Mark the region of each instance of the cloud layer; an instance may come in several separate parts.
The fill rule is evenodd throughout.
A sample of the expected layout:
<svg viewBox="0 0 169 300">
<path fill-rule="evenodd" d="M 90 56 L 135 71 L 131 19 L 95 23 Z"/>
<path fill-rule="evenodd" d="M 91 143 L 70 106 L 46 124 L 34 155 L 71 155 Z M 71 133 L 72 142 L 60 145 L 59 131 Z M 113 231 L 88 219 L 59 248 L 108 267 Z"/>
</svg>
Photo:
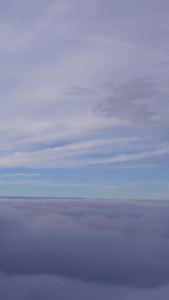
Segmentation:
<svg viewBox="0 0 169 300">
<path fill-rule="evenodd" d="M 1 30 L 0 54 L 2 58 L 2 67 L 0 72 L 1 84 L 1 121 L 0 136 L 1 140 L 0 153 L 0 167 L 34 167 L 38 168 L 63 167 L 73 168 L 92 164 L 91 155 L 95 154 L 102 164 L 102 155 L 109 150 L 109 146 L 105 145 L 103 150 L 97 151 L 94 143 L 104 144 L 104 138 L 114 140 L 118 135 L 122 138 L 138 136 L 146 136 L 132 151 L 136 153 L 144 151 L 151 143 L 153 150 L 158 150 L 163 143 L 168 147 L 166 139 L 168 135 L 168 112 L 169 108 L 168 99 L 168 46 L 166 37 L 169 31 L 168 26 L 168 18 L 169 10 L 159 1 L 135 1 L 131 0 L 109 1 L 89 1 L 85 2 L 73 0 L 69 1 L 30 1 L 26 3 L 16 0 L 14 5 L 12 1 L 8 0 L 6 4 L 1 0 L 0 24 Z M 119 149 L 119 153 L 127 153 L 130 142 Z M 114 148 L 112 144 L 110 153 L 114 156 Z M 86 149 L 91 140 L 95 142 Z M 85 146 L 86 152 L 80 151 Z"/>
<path fill-rule="evenodd" d="M 90 299 L 103 299 L 103 295 L 108 300 L 114 298 L 121 300 L 127 299 L 143 299 L 150 300 L 166 298 L 169 290 L 168 282 L 169 272 L 169 247 L 168 214 L 169 206 L 168 201 L 128 201 L 84 200 L 29 200 L 5 199 L 0 202 L 1 209 L 0 218 L 1 235 L 0 260 L 0 297 L 5 300 L 16 299 L 57 299 Z"/>
</svg>

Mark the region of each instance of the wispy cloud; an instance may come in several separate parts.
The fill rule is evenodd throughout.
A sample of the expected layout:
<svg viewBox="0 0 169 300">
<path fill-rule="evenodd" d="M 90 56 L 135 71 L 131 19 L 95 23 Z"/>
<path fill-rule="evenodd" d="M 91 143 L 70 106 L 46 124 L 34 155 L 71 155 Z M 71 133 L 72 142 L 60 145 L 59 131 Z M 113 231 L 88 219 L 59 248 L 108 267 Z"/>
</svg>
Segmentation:
<svg viewBox="0 0 169 300">
<path fill-rule="evenodd" d="M 11 174 L 5 174 L 0 176 L 1 178 L 12 177 L 34 177 L 41 176 L 41 174 L 39 173 L 13 173 Z"/>
<path fill-rule="evenodd" d="M 3 186 L 9 186 L 14 185 L 18 186 L 27 185 L 38 186 L 55 187 L 70 187 L 68 188 L 75 187 L 89 187 L 94 185 L 94 184 L 90 182 L 88 183 L 69 183 L 63 183 L 51 182 L 47 180 L 43 181 L 45 180 L 16 180 L 18 181 L 14 180 L 11 181 L 7 180 L 0 180 L 0 185 Z"/>
<path fill-rule="evenodd" d="M 148 181 L 150 182 L 144 181 L 136 181 L 134 182 L 129 182 L 122 184 L 123 183 L 119 184 L 116 184 L 108 186 L 102 186 L 102 188 L 109 189 L 116 189 L 120 190 L 127 189 L 131 189 L 139 187 L 143 187 L 144 188 L 149 187 L 153 187 L 151 188 L 159 186 L 162 187 L 168 187 L 169 189 L 169 181 L 167 182 L 153 181 L 155 182 Z"/>
<path fill-rule="evenodd" d="M 62 167 L 75 168 L 79 166 L 97 165 L 106 164 L 111 164 L 132 161 L 140 161 L 144 159 L 148 160 L 148 163 L 153 162 L 153 158 L 160 157 L 164 155 L 169 154 L 169 146 L 167 145 L 159 146 L 154 149 L 147 151 L 138 152 L 137 147 L 134 153 L 123 153 L 117 142 L 117 140 L 113 141 L 109 140 L 103 140 L 99 141 L 95 141 L 85 142 L 74 144 L 70 144 L 66 146 L 60 147 L 48 148 L 36 151 L 28 152 L 17 152 L 11 155 L 4 157 L 0 159 L 0 166 L 3 167 L 7 166 L 10 167 L 25 166 L 29 167 L 29 166 L 38 168 L 43 167 L 49 167 L 53 168 Z M 122 144 L 130 141 L 134 142 L 138 138 L 131 138 L 127 139 L 121 139 Z M 116 143 L 118 144 L 117 148 L 112 148 Z M 116 150 L 114 155 L 112 157 L 111 152 Z M 116 154 L 117 151 L 122 153 L 120 154 Z M 96 155 L 98 152 L 98 156 Z"/>
</svg>

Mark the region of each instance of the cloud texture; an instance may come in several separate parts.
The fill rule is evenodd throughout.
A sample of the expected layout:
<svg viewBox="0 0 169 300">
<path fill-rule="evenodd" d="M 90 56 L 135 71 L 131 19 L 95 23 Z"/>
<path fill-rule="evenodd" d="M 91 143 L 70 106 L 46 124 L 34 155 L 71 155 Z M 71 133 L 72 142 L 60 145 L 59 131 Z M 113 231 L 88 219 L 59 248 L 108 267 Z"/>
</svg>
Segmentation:
<svg viewBox="0 0 169 300">
<path fill-rule="evenodd" d="M 159 149 L 162 141 L 168 154 L 166 137 L 168 133 L 168 113 L 169 109 L 168 96 L 168 47 L 167 38 L 169 30 L 168 25 L 169 10 L 159 0 L 139 1 L 128 0 L 112 1 L 88 1 L 84 3 L 76 0 L 65 1 L 29 1 L 29 3 L 16 0 L 15 4 L 10 0 L 0 2 L 0 32 L 1 36 L 0 47 L 0 54 L 2 58 L 2 67 L 0 72 L 1 86 L 1 126 L 0 167 L 30 167 L 40 168 L 63 167 L 72 168 L 87 166 L 92 164 L 91 155 L 101 156 L 110 149 L 105 144 L 104 151 L 97 152 L 94 146 L 87 148 L 85 152 L 80 151 L 84 144 L 88 145 L 91 140 L 102 145 L 105 138 L 112 140 L 118 136 L 124 138 L 138 135 L 149 136 L 148 142 L 155 150 Z M 145 152 L 147 145 L 147 139 L 142 139 L 143 148 L 138 142 L 135 152 Z M 128 142 L 125 148 L 120 148 L 121 153 L 127 152 Z M 114 156 L 113 145 L 110 152 Z M 165 132 L 162 138 L 160 132 Z"/>
<path fill-rule="evenodd" d="M 169 289 L 168 281 L 169 275 L 169 228 L 168 217 L 169 205 L 168 201 L 119 201 L 97 200 L 39 200 L 33 200 L 1 199 L 0 226 L 0 271 L 0 295 L 2 300 L 41 299 L 95 299 L 110 299 L 114 298 L 118 300 L 131 299 L 144 299 L 148 300 L 161 299 L 166 299 Z"/>
</svg>

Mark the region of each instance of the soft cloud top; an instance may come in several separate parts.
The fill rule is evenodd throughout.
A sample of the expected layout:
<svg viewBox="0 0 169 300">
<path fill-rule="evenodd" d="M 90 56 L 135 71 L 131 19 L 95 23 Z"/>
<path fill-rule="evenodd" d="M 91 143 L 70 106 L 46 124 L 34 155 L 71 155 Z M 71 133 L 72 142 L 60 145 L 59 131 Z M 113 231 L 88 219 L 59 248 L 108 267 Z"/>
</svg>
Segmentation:
<svg viewBox="0 0 169 300">
<path fill-rule="evenodd" d="M 0 202 L 1 210 L 0 215 L 1 239 L 0 256 L 0 298 L 5 300 L 36 299 L 87 299 L 110 299 L 114 298 L 118 300 L 129 299 L 144 299 L 148 300 L 161 299 L 166 299 L 169 291 L 168 279 L 169 273 L 169 246 L 168 217 L 169 203 L 160 201 L 122 201 L 64 200 L 5 199 Z"/>
</svg>

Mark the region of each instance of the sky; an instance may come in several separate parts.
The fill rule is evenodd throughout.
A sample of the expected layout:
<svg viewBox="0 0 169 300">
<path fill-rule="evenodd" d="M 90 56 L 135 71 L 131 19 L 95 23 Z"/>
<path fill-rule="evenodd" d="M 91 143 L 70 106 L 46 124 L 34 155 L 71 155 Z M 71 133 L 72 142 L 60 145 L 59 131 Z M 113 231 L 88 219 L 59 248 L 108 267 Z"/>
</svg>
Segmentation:
<svg viewBox="0 0 169 300">
<path fill-rule="evenodd" d="M 169 289 L 169 232 L 168 227 L 169 202 L 165 200 L 129 200 L 72 200 L 24 200 L 1 199 L 0 204 L 0 296 L 1 300 L 57 300 L 94 300 L 113 300 L 164 300 L 168 299 Z"/>
<path fill-rule="evenodd" d="M 1 60 L 0 77 L 1 100 L 0 105 L 0 196 L 7 196 L 82 197 L 87 198 L 124 199 L 169 199 L 169 174 L 168 169 L 169 147 L 168 137 L 169 133 L 169 43 L 169 2 L 158 0 L 89 0 L 64 0 L 60 1 L 44 0 L 15 1 L 9 0 L 0 0 L 0 56 Z"/>
</svg>

